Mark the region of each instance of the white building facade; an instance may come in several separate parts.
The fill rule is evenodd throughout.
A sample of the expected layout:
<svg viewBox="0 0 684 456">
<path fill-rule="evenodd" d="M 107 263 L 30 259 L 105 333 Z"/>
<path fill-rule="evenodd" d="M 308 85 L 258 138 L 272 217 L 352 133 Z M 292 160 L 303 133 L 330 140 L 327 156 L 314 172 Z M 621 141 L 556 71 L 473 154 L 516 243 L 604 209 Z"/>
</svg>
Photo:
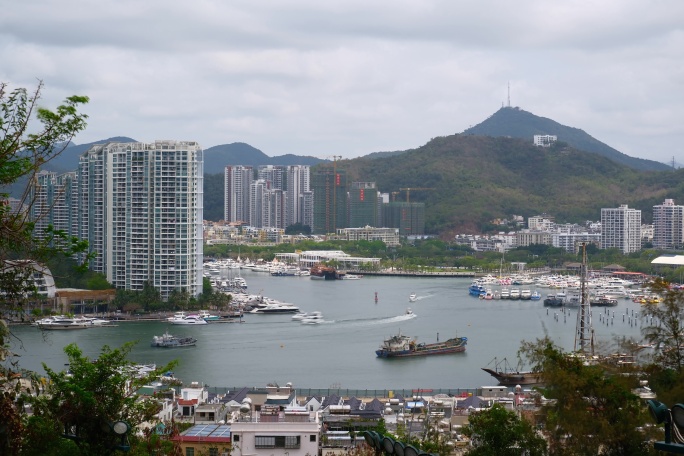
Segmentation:
<svg viewBox="0 0 684 456">
<path fill-rule="evenodd" d="M 250 193 L 251 185 L 254 180 L 253 170 L 251 166 L 245 166 L 238 165 L 234 166 L 226 166 L 224 172 L 224 220 L 227 222 L 242 222 L 251 223 L 250 216 Z"/>
<path fill-rule="evenodd" d="M 663 203 L 653 207 L 653 247 L 659 249 L 663 249 L 667 250 L 681 248 L 684 241 L 684 206 L 675 204 L 673 199 L 665 199 Z"/>
<path fill-rule="evenodd" d="M 641 210 L 631 209 L 626 205 L 622 205 L 618 208 L 601 208 L 601 249 L 617 248 L 626 254 L 641 250 Z"/>
<path fill-rule="evenodd" d="M 89 248 L 98 254 L 90 267 L 104 274 L 115 287 L 130 290 L 142 290 L 146 282 L 152 284 L 166 300 L 172 291 L 184 291 L 195 297 L 202 293 L 203 231 L 203 161 L 201 148 L 196 142 L 166 141 L 147 143 L 136 142 L 99 144 L 92 147 L 80 157 L 79 172 L 80 191 L 79 210 L 81 238 L 89 240 Z"/>
</svg>

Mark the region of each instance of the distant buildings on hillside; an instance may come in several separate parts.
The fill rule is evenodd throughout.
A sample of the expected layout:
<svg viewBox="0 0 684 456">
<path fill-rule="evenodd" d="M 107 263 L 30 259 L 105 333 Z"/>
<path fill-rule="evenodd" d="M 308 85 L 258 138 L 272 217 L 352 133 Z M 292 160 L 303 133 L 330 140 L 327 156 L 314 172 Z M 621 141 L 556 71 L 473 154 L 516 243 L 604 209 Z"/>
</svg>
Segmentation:
<svg viewBox="0 0 684 456">
<path fill-rule="evenodd" d="M 540 147 L 549 147 L 558 140 L 556 135 L 534 135 L 533 138 L 534 145 Z"/>
</svg>

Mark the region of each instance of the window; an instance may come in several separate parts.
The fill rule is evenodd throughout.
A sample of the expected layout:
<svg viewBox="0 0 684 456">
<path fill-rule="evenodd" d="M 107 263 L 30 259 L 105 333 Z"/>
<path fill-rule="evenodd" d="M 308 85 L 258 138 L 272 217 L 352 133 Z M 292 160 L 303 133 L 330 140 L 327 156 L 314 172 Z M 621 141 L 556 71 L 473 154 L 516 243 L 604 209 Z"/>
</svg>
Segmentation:
<svg viewBox="0 0 684 456">
<path fill-rule="evenodd" d="M 296 449 L 300 448 L 300 436 L 255 436 L 255 448 L 275 448 Z"/>
<path fill-rule="evenodd" d="M 185 456 L 195 456 L 194 447 L 186 447 Z"/>
<path fill-rule="evenodd" d="M 218 456 L 218 448 L 214 448 L 209 448 L 209 456 Z"/>
<path fill-rule="evenodd" d="M 314 434 L 310 435 L 310 442 L 316 442 L 316 436 L 317 435 Z"/>
<path fill-rule="evenodd" d="M 240 435 L 234 435 L 233 437 L 233 441 L 235 442 L 239 442 L 240 440 Z"/>
</svg>

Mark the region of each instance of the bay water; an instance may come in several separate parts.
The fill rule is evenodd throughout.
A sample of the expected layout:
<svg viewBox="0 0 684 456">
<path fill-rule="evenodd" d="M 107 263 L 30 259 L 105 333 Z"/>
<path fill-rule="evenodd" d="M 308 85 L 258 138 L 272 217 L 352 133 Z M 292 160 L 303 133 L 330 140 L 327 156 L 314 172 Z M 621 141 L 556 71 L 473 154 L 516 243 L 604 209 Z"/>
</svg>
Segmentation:
<svg viewBox="0 0 684 456">
<path fill-rule="evenodd" d="M 274 277 L 264 273 L 242 271 L 251 292 L 297 305 L 303 312 L 322 311 L 326 322 L 316 325 L 305 325 L 291 319 L 291 314 L 273 315 L 245 314 L 242 323 L 222 323 L 197 326 L 176 326 L 160 321 L 121 322 L 115 327 L 68 331 L 43 331 L 31 326 L 14 326 L 11 350 L 18 354 L 20 367 L 43 373 L 42 362 L 53 369 L 63 370 L 67 359 L 62 348 L 73 341 L 91 358 L 96 358 L 102 346 L 118 347 L 128 341 L 137 341 L 130 358 L 137 363 L 162 365 L 172 360 L 179 361 L 173 373 L 186 384 L 195 381 L 217 387 L 262 387 L 268 383 L 292 383 L 298 388 L 375 389 L 379 390 L 476 388 L 485 385 L 495 385 L 497 381 L 480 369 L 506 357 L 513 365 L 522 340 L 533 341 L 546 335 L 565 350 L 573 350 L 578 309 L 545 308 L 542 301 L 482 300 L 468 295 L 470 279 L 435 277 L 364 277 L 359 280 L 319 281 L 304 277 Z M 615 342 L 623 337 L 641 339 L 642 320 L 629 318 L 641 312 L 641 305 L 621 298 L 616 308 L 591 308 L 596 341 L 606 351 L 617 351 Z M 400 332 L 427 344 L 457 336 L 468 337 L 467 351 L 457 354 L 399 359 L 378 359 L 374 353 L 383 340 Z M 199 341 L 195 347 L 165 349 L 149 347 L 152 337 L 167 331 L 175 335 L 196 337 Z M 415 302 L 408 302 L 411 292 L 419 297 Z M 543 296 L 552 290 L 539 289 Z M 415 315 L 405 314 L 409 306 Z"/>
</svg>

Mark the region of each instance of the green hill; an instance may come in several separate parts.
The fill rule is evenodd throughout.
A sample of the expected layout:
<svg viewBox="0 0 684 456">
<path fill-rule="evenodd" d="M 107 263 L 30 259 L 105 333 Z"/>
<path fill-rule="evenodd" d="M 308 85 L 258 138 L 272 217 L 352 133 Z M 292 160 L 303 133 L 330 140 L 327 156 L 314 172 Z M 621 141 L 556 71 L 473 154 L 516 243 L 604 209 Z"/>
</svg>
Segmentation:
<svg viewBox="0 0 684 456">
<path fill-rule="evenodd" d="M 454 135 L 433 139 L 425 145 L 400 155 L 374 159 L 362 158 L 338 162 L 338 167 L 347 168 L 353 181 L 377 181 L 379 191 L 390 192 L 409 187 L 427 187 L 435 190 L 411 192 L 411 202 L 426 202 L 426 228 L 428 232 L 448 235 L 460 232 L 479 232 L 494 218 L 509 218 L 514 214 L 527 217 L 542 213 L 553 214 L 559 222 L 577 222 L 600 219 L 600 208 L 626 204 L 644 210 L 644 220 L 648 222 L 653 204 L 660 203 L 666 197 L 684 201 L 684 171 L 644 172 L 617 163 L 603 156 L 559 145 L 549 149 L 536 147 L 527 139 L 465 135 Z"/>
<path fill-rule="evenodd" d="M 204 150 L 204 165 L 205 173 L 210 172 L 212 173 L 223 170 L 227 165 L 257 166 L 262 165 L 313 165 L 325 161 L 314 157 L 298 156 L 289 154 L 273 157 L 269 157 L 260 150 L 255 148 L 248 144 L 238 142 L 234 143 L 221 145 L 211 147 Z"/>
<path fill-rule="evenodd" d="M 556 135 L 559 141 L 564 142 L 576 149 L 595 153 L 632 168 L 640 170 L 648 170 L 663 171 L 671 168 L 667 164 L 654 161 L 631 157 L 622 153 L 599 141 L 580 129 L 566 126 L 547 118 L 540 117 L 516 107 L 502 107 L 486 120 L 464 131 L 463 134 L 468 135 L 520 138 L 532 142 L 534 135 Z"/>
</svg>

